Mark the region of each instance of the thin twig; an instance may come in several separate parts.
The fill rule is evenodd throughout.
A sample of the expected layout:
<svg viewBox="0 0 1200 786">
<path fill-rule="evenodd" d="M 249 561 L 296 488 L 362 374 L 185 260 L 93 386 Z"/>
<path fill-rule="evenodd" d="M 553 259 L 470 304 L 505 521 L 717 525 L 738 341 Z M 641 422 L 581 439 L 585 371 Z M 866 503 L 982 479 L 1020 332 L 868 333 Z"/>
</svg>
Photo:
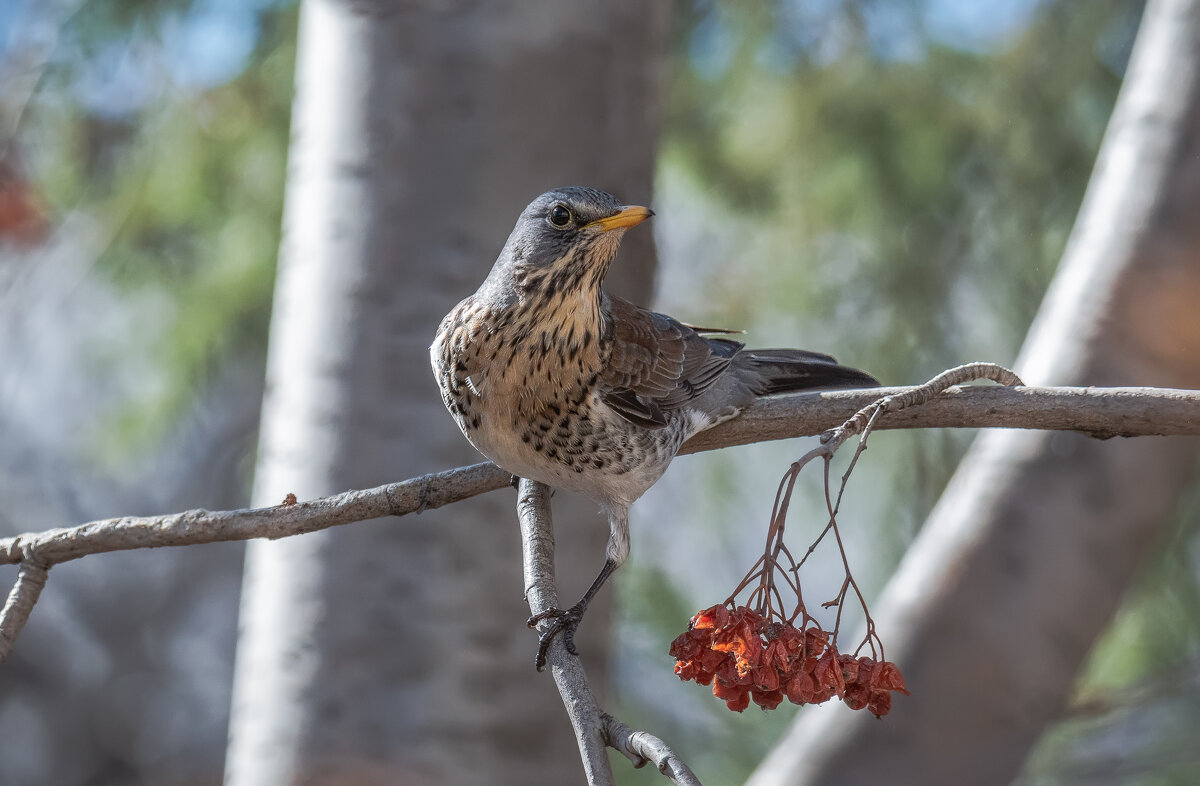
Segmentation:
<svg viewBox="0 0 1200 786">
<path fill-rule="evenodd" d="M 974 362 L 949 369 L 940 373 L 924 384 L 905 389 L 901 392 L 877 395 L 876 400 L 862 408 L 840 426 L 823 435 L 822 442 L 829 445 L 833 451 L 849 437 L 861 433 L 863 437 L 847 471 L 846 476 L 850 474 L 861 453 L 865 450 L 867 437 L 883 413 L 897 412 L 916 405 L 926 404 L 953 386 L 984 379 L 991 380 L 1008 387 L 1017 387 L 1025 385 L 1013 371 L 993 363 Z"/>
<path fill-rule="evenodd" d="M 32 548 L 50 566 L 91 554 L 133 549 L 191 545 L 259 538 L 276 539 L 384 516 L 399 516 L 435 508 L 508 486 L 512 476 L 489 462 L 485 462 L 364 490 L 350 491 L 309 501 L 263 508 L 222 511 L 193 510 L 161 516 L 127 517 L 100 520 L 70 528 L 54 529 L 0 539 L 0 564 L 21 562 Z M 281 490 L 279 499 L 284 500 L 286 490 Z"/>
<path fill-rule="evenodd" d="M 635 768 L 639 768 L 651 761 L 661 773 L 680 786 L 701 786 L 699 779 L 683 761 L 659 738 L 644 731 L 633 731 L 628 726 L 607 713 L 601 715 L 606 743 L 629 758 Z"/>
<path fill-rule="evenodd" d="M 832 530 L 844 572 L 844 581 L 832 599 L 821 605 L 826 608 L 837 607 L 831 634 L 831 646 L 837 645 L 848 592 L 853 591 L 866 618 L 868 634 L 853 654 L 868 646 L 873 657 L 884 658 L 883 643 L 876 634 L 866 600 L 852 572 L 837 518 L 849 480 L 867 446 L 870 435 L 882 422 L 883 416 L 933 402 L 952 386 L 981 379 L 991 380 L 1007 386 L 1023 386 L 1021 379 L 1012 371 L 992 363 L 971 363 L 944 371 L 922 385 L 895 392 L 870 391 L 874 398 L 839 425 L 822 434 L 821 443 L 792 463 L 781 480 L 776 493 L 763 554 L 724 604 L 734 606 L 737 596 L 744 588 L 757 581 L 745 604 L 767 621 L 776 617 L 790 624 L 798 616 L 802 616 L 802 627 L 806 627 L 811 619 L 803 601 L 799 570 Z M 787 516 L 799 473 L 818 456 L 823 462 L 823 485 L 827 523 L 797 563 L 784 541 Z M 830 480 L 832 461 L 837 450 L 853 435 L 859 435 L 858 444 L 841 480 L 835 499 L 832 493 Z M 785 603 L 776 578 L 781 577 L 796 598 L 795 606 Z"/>
<path fill-rule="evenodd" d="M 17 578 L 0 615 L 0 664 L 11 654 L 16 639 L 28 618 L 46 582 L 48 575 L 48 568 L 43 561 L 35 557 L 30 557 L 21 563 Z"/>
<path fill-rule="evenodd" d="M 126 517 L 95 521 L 75 527 L 54 529 L 0 539 L 0 563 L 19 564 L 18 578 L 0 615 L 0 664 L 6 659 L 45 583 L 49 567 L 90 554 L 132 549 L 190 545 L 258 538 L 275 539 L 389 515 L 399 516 L 441 506 L 509 485 L 512 475 L 487 462 L 391 484 L 297 503 L 290 493 L 278 507 L 211 512 L 201 509 L 154 517 Z"/>
</svg>

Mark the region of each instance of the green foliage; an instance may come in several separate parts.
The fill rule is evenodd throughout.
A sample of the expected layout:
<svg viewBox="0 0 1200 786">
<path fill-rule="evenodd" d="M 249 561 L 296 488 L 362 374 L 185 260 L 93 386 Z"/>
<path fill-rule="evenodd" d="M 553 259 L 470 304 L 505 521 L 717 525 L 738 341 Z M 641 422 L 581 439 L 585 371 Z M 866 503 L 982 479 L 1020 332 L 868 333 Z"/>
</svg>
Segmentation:
<svg viewBox="0 0 1200 786">
<path fill-rule="evenodd" d="M 846 31 L 836 52 L 789 43 L 785 7 L 772 5 L 755 14 L 734 3 L 705 4 L 681 28 L 666 145 L 667 164 L 683 167 L 756 227 L 758 252 L 740 261 L 755 267 L 732 284 L 770 278 L 776 285 L 738 299 L 749 304 L 775 293 L 768 307 L 803 310 L 821 319 L 858 323 L 857 341 L 847 343 L 858 358 L 876 348 L 874 370 L 889 379 L 921 377 L 941 369 L 948 358 L 957 359 L 982 332 L 991 356 L 1012 357 L 1065 243 L 1121 78 L 1105 61 L 1101 47 L 1134 4 L 1115 1 L 1082 4 L 1048 3 L 1008 44 L 987 53 L 960 51 L 929 40 L 920 41 L 918 58 L 890 59 L 877 54 L 861 25 L 861 3 L 837 3 L 814 36 Z M 718 37 L 733 54 L 719 71 L 697 67 L 695 36 Z M 908 5 L 914 31 L 919 28 L 918 5 Z M 1128 34 L 1109 48 L 1128 46 Z"/>
<path fill-rule="evenodd" d="M 188 4 L 88 3 L 70 22 L 63 38 L 73 42 L 72 57 L 61 60 L 47 76 L 43 92 L 54 98 L 33 105 L 28 129 L 38 138 L 37 174 L 44 195 L 59 214 L 81 210 L 100 219 L 112 236 L 95 261 L 95 270 L 111 279 L 141 316 L 144 346 L 131 349 L 147 353 L 163 383 L 151 386 L 100 436 L 106 454 L 135 448 L 158 435 L 180 417 L 222 364 L 241 359 L 259 362 L 264 353 L 280 228 L 295 43 L 295 7 L 286 5 L 270 8 L 259 16 L 258 42 L 244 71 L 232 81 L 206 90 L 155 81 L 172 54 L 161 50 L 157 34 L 162 21 Z M 97 67 L 92 57 L 112 49 L 157 52 L 155 69 L 142 62 L 139 80 L 156 97 L 130 114 L 115 113 L 96 100 L 72 100 L 84 75 Z M 112 364 L 131 347 L 102 348 L 98 364 Z"/>
</svg>

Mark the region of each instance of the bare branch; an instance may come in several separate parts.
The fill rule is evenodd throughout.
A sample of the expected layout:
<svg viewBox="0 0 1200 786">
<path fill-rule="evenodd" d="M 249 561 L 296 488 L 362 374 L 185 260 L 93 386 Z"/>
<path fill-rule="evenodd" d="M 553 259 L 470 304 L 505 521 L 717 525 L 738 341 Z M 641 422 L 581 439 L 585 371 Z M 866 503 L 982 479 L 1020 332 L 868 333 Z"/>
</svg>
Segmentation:
<svg viewBox="0 0 1200 786">
<path fill-rule="evenodd" d="M 275 539 L 383 516 L 400 516 L 442 506 L 510 485 L 511 475 L 487 461 L 369 489 L 352 491 L 291 505 L 215 512 L 199 509 L 161 516 L 116 518 L 0 539 L 0 564 L 21 562 L 30 547 L 50 566 L 94 553 L 262 538 Z M 952 387 L 920 407 L 887 413 L 874 428 L 996 427 L 1080 431 L 1097 437 L 1160 435 L 1200 435 L 1200 391 L 1153 388 L 1124 388 Z M 902 396 L 916 388 L 907 387 L 797 394 L 759 400 L 737 418 L 698 435 L 685 444 L 681 453 L 693 453 L 762 441 L 816 435 L 843 423 L 858 411 L 885 396 Z"/>
<path fill-rule="evenodd" d="M 441 506 L 510 485 L 512 475 L 487 462 L 364 490 L 351 491 L 298 504 L 290 493 L 278 507 L 212 512 L 200 509 L 155 517 L 126 517 L 96 521 L 71 528 L 61 528 L 0 539 L 0 563 L 20 563 L 18 578 L 0 615 L 0 664 L 5 660 L 39 596 L 51 566 L 90 554 L 141 548 L 190 545 L 257 538 L 275 539 L 388 515 L 399 516 Z"/>
<path fill-rule="evenodd" d="M 878 423 L 876 429 L 945 428 L 1007 428 L 1075 431 L 1097 437 L 1168 435 L 1200 435 L 1200 391 L 1141 387 L 1005 387 L 975 386 L 950 388 L 923 406 L 889 414 Z M 905 387 L 805 393 L 759 400 L 736 418 L 697 435 L 685 444 L 681 453 L 692 453 L 751 443 L 818 434 L 839 425 L 882 396 L 901 395 L 912 389 Z"/>
<path fill-rule="evenodd" d="M 16 639 L 28 618 L 48 577 L 48 568 L 39 558 L 31 557 L 21 563 L 16 581 L 0 614 L 0 662 L 4 661 L 11 652 Z"/>
<path fill-rule="evenodd" d="M 939 374 L 924 384 L 907 389 L 903 393 L 884 395 L 861 409 L 844 423 L 822 437 L 822 441 L 835 450 L 845 439 L 862 432 L 863 438 L 851 464 L 851 470 L 865 448 L 867 435 L 875 428 L 880 417 L 886 413 L 897 412 L 913 406 L 927 403 L 953 386 L 980 380 L 990 380 L 1009 387 L 1023 386 L 1023 382 L 1013 371 L 993 363 L 974 362 L 949 369 Z"/>
<path fill-rule="evenodd" d="M 601 711 L 588 685 L 586 674 L 578 658 L 567 651 L 562 636 L 555 636 L 547 653 L 547 661 L 575 732 L 589 786 L 612 786 L 614 781 L 607 755 L 600 715 Z M 534 616 L 558 607 L 558 602 L 554 574 L 554 539 L 549 502 L 550 492 L 548 487 L 538 482 L 522 479 L 519 486 L 518 511 L 523 547 L 523 561 L 526 599 Z"/>
<path fill-rule="evenodd" d="M 633 731 L 625 724 L 607 713 L 602 713 L 601 718 L 604 724 L 604 734 L 607 744 L 629 758 L 636 769 L 650 762 L 654 763 L 658 770 L 675 783 L 684 786 L 700 786 L 700 781 L 686 764 L 659 738 L 645 731 Z"/>
<path fill-rule="evenodd" d="M 213 512 L 199 509 L 161 516 L 117 518 L 0 539 L 0 564 L 20 562 L 32 546 L 49 566 L 95 553 L 142 548 L 190 545 L 257 538 L 275 539 L 368 519 L 417 513 L 508 486 L 512 475 L 486 462 L 372 488 L 277 507 Z M 993 427 L 1080 431 L 1098 437 L 1158 435 L 1200 435 L 1200 391 L 1151 388 L 1008 388 L 951 388 L 918 408 L 888 413 L 874 428 Z M 761 441 L 819 434 L 840 424 L 882 396 L 902 396 L 913 388 L 882 389 L 809 393 L 759 400 L 736 419 L 696 436 L 685 444 L 681 453 L 693 453 Z"/>
<path fill-rule="evenodd" d="M 511 485 L 511 475 L 488 461 L 369 489 L 350 491 L 309 501 L 264 508 L 212 512 L 200 509 L 160 516 L 115 518 L 95 521 L 75 527 L 49 530 L 0 539 L 0 564 L 21 562 L 33 549 L 48 566 L 96 553 L 143 548 L 191 545 L 258 538 L 276 539 L 369 519 L 418 513 Z"/>
<path fill-rule="evenodd" d="M 700 786 L 699 780 L 668 746 L 658 738 L 645 732 L 636 732 L 601 709 L 590 689 L 586 674 L 578 657 L 568 652 L 560 635 L 553 639 L 547 654 L 547 661 L 575 732 L 589 786 L 610 786 L 615 783 L 605 747 L 610 746 L 627 756 L 637 768 L 652 760 L 661 773 L 680 786 Z M 536 616 L 558 606 L 554 572 L 554 539 L 548 486 L 522 478 L 517 506 L 522 538 L 525 593 L 532 614 Z"/>
<path fill-rule="evenodd" d="M 276 507 L 212 512 L 200 509 L 160 516 L 116 518 L 0 539 L 0 564 L 35 565 L 21 573 L 0 619 L 0 633 L 9 637 L 0 651 L 1 663 L 20 627 L 46 578 L 39 570 L 90 554 L 132 549 L 191 545 L 258 538 L 276 539 L 384 516 L 400 516 L 442 506 L 510 485 L 510 474 L 487 462 L 394 483 L 293 504 L 290 498 Z M 1156 435 L 1200 435 L 1200 391 L 1151 388 L 1120 388 L 952 387 L 919 407 L 885 412 L 873 428 L 994 427 L 1079 431 L 1097 437 Z M 735 419 L 689 439 L 681 452 L 690 453 L 762 441 L 822 434 L 883 397 L 905 400 L 926 386 L 798 394 L 758 400 Z"/>
</svg>

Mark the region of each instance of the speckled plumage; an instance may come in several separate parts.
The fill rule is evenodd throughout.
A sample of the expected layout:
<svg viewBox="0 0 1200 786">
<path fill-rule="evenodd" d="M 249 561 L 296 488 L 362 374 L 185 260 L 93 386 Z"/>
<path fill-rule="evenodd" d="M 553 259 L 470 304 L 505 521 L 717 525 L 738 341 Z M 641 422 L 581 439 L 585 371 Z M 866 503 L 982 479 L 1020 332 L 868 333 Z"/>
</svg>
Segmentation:
<svg viewBox="0 0 1200 786">
<path fill-rule="evenodd" d="M 535 199 L 523 212 L 487 278 L 476 293 L 459 303 L 441 323 L 431 349 L 431 362 L 445 404 L 466 437 L 484 455 L 513 474 L 579 493 L 600 502 L 609 514 L 610 532 L 605 568 L 578 606 L 560 614 L 569 633 L 596 590 L 629 553 L 627 509 L 660 477 L 687 437 L 734 416 L 759 394 L 826 386 L 858 387 L 878 384 L 870 375 L 838 365 L 830 356 L 798 350 L 745 350 L 740 343 L 641 308 L 603 292 L 601 284 L 625 231 L 653 214 L 644 207 L 622 205 L 614 196 L 592 189 L 573 187 L 553 190 Z"/>
</svg>

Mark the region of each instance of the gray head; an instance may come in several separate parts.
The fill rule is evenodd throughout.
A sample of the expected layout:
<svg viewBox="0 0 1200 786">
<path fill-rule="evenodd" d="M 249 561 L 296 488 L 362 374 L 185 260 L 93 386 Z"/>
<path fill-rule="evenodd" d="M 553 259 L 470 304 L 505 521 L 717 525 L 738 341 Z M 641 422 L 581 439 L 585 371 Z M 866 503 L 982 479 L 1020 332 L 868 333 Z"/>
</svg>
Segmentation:
<svg viewBox="0 0 1200 786">
<path fill-rule="evenodd" d="M 609 193 L 586 187 L 563 187 L 546 192 L 535 199 L 522 212 L 485 285 L 490 289 L 496 288 L 525 294 L 549 288 L 551 294 L 579 287 L 593 287 L 597 289 L 615 254 L 625 230 L 642 222 L 654 214 L 646 207 L 625 205 Z"/>
</svg>

